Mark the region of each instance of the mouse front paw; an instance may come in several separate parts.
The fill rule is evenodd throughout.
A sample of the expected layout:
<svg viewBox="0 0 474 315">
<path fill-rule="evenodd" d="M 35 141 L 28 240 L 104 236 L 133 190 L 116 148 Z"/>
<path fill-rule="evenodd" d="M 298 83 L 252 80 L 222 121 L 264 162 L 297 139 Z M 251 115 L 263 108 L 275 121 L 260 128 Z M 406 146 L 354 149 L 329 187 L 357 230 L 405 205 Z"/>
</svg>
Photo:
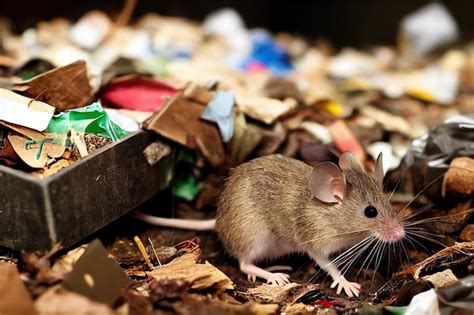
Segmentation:
<svg viewBox="0 0 474 315">
<path fill-rule="evenodd" d="M 340 294 L 343 289 L 345 293 L 346 293 L 348 297 L 352 297 L 354 296 L 358 297 L 360 293 L 361 285 L 358 283 L 354 282 L 350 282 L 343 276 L 339 276 L 341 277 L 337 279 L 331 284 L 330 288 L 334 288 L 337 286 L 336 294 Z"/>
<path fill-rule="evenodd" d="M 282 273 L 270 273 L 266 279 L 268 284 L 277 285 L 285 285 L 291 283 L 291 282 L 289 279 L 290 276 L 288 274 Z"/>
</svg>

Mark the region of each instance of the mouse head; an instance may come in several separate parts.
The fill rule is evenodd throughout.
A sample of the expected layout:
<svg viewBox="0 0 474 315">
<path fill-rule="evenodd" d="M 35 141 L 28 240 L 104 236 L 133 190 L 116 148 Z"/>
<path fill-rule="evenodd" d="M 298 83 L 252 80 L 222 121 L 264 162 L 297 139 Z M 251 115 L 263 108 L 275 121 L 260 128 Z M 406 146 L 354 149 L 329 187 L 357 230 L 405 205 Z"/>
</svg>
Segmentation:
<svg viewBox="0 0 474 315">
<path fill-rule="evenodd" d="M 378 157 L 374 173 L 366 173 L 352 154 L 348 152 L 341 155 L 339 162 L 339 168 L 335 163 L 325 162 L 315 165 L 309 178 L 309 188 L 313 197 L 327 204 L 333 204 L 335 212 L 342 212 L 340 214 L 334 213 L 336 222 L 339 218 L 348 231 L 357 231 L 364 227 L 366 231 L 360 234 L 374 235 L 382 241 L 390 243 L 398 241 L 404 237 L 405 233 L 401 218 L 395 211 L 383 193 L 383 178 L 382 153 Z"/>
</svg>

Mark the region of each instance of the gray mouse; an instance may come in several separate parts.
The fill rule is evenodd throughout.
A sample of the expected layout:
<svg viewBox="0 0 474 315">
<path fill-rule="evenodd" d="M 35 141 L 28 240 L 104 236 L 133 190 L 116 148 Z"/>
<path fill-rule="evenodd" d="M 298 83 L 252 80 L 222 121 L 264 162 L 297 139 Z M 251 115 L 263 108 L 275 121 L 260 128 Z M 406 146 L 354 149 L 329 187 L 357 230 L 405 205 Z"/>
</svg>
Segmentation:
<svg viewBox="0 0 474 315">
<path fill-rule="evenodd" d="M 374 173 L 366 173 L 351 153 L 345 153 L 340 156 L 339 165 L 329 162 L 323 162 L 312 167 L 301 161 L 279 155 L 272 155 L 256 158 L 233 169 L 225 183 L 219 199 L 216 219 L 203 221 L 159 218 L 138 212 L 135 216 L 149 223 L 166 226 L 198 230 L 207 230 L 215 227 L 227 252 L 238 259 L 240 268 L 253 282 L 257 277 L 278 285 L 289 283 L 289 276 L 284 273 L 274 273 L 270 271 L 286 269 L 284 265 L 262 269 L 256 265 L 261 262 L 274 259 L 290 253 L 306 253 L 333 278 L 332 288 L 337 287 L 338 294 L 343 290 L 350 297 L 359 295 L 360 284 L 348 281 L 329 257 L 334 253 L 356 246 L 370 239 L 386 243 L 394 243 L 404 238 L 405 232 L 402 217 L 394 210 L 382 191 L 383 172 L 381 155 L 378 157 Z"/>
</svg>

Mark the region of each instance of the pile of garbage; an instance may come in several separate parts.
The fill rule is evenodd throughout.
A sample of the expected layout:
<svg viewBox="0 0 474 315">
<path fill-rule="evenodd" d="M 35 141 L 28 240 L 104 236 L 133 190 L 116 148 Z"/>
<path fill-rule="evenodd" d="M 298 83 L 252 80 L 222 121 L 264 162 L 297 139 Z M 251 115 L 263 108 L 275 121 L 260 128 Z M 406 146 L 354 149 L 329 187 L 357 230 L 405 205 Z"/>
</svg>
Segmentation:
<svg viewBox="0 0 474 315">
<path fill-rule="evenodd" d="M 137 314 L 153 314 L 162 312 L 193 313 L 278 313 L 347 312 L 409 314 L 438 314 L 440 308 L 473 311 L 474 229 L 472 197 L 474 193 L 474 45 L 447 46 L 458 37 L 455 22 L 440 4 L 425 7 L 402 21 L 398 47 L 378 46 L 364 50 L 349 48 L 336 51 L 327 40 L 312 40 L 286 33 L 272 34 L 263 29 L 248 29 L 238 13 L 228 8 L 211 14 L 202 23 L 150 13 L 130 24 L 127 8 L 115 19 L 100 11 L 88 12 L 75 23 L 62 18 L 42 22 L 18 35 L 5 26 L 0 29 L 0 164 L 43 178 L 66 171 L 70 165 L 144 128 L 157 141 L 142 153 L 154 163 L 171 154 L 175 165 L 170 187 L 139 208 L 152 215 L 194 218 L 213 217 L 219 192 L 230 169 L 253 158 L 278 153 L 314 165 L 323 161 L 336 161 L 342 152 L 350 151 L 367 170 L 373 170 L 377 156 L 382 151 L 387 191 L 395 208 L 406 212 L 425 229 L 413 240 L 385 255 L 379 254 L 384 264 L 356 262 L 353 268 L 364 288 L 360 298 L 338 296 L 326 278 L 303 257 L 290 257 L 292 284 L 277 287 L 248 281 L 238 270 L 237 263 L 226 255 L 215 234 L 151 227 L 127 216 L 96 235 L 102 240 L 63 250 L 59 244 L 48 253 L 16 253 L 5 250 L 0 265 L 0 291 L 0 313 Z M 428 14 L 439 17 L 438 29 L 422 27 Z M 426 42 L 415 40 L 420 32 Z"/>
</svg>

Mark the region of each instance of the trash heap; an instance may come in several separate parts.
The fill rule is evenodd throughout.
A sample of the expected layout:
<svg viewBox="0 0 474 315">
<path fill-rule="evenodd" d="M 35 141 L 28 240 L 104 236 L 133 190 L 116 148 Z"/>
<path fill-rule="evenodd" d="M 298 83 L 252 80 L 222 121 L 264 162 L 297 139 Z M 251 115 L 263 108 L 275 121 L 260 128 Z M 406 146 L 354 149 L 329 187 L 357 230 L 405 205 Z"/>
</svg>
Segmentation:
<svg viewBox="0 0 474 315">
<path fill-rule="evenodd" d="M 95 235 L 101 239 L 75 248 L 62 249 L 60 244 L 47 253 L 15 253 L 5 249 L 0 263 L 1 313 L 10 314 L 83 314 L 228 313 L 273 313 L 358 312 L 374 314 L 436 314 L 440 309 L 473 312 L 474 228 L 472 199 L 474 188 L 474 46 L 467 44 L 444 47 L 454 41 L 458 33 L 454 22 L 441 5 L 428 6 L 403 21 L 397 47 L 379 46 L 364 50 L 347 48 L 336 51 L 327 40 L 313 40 L 285 33 L 272 34 L 262 29 L 247 29 L 241 17 L 229 8 L 210 14 L 202 24 L 180 18 L 148 14 L 131 24 L 122 13 L 117 20 L 100 11 L 91 11 L 75 22 L 60 18 L 39 23 L 18 36 L 2 25 L 0 48 L 0 163 L 41 178 L 56 174 L 85 157 L 144 128 L 156 141 L 141 153 L 154 163 L 171 154 L 175 165 L 170 187 L 139 208 L 153 215 L 193 218 L 213 217 L 220 188 L 229 169 L 256 157 L 278 153 L 314 165 L 322 161 L 335 161 L 342 152 L 351 151 L 368 171 L 373 169 L 377 155 L 382 151 L 387 191 L 395 208 L 408 213 L 427 230 L 381 257 L 381 264 L 356 261 L 353 268 L 364 288 L 360 298 L 338 297 L 326 278 L 305 257 L 290 257 L 295 270 L 290 276 L 295 283 L 279 287 L 250 282 L 239 273 L 237 264 L 226 255 L 215 234 L 151 227 L 127 216 Z M 446 19 L 436 34 L 423 34 L 426 14 Z M 428 40 L 422 45 L 413 40 L 419 32 Z"/>
</svg>

